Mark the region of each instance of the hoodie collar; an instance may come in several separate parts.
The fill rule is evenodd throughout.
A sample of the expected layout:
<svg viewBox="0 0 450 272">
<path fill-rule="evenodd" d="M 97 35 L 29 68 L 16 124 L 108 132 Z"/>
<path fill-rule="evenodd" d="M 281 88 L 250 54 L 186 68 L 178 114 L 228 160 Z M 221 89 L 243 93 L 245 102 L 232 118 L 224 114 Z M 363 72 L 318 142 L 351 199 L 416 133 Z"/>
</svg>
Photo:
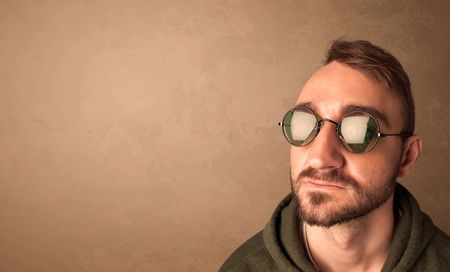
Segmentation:
<svg viewBox="0 0 450 272">
<path fill-rule="evenodd" d="M 411 194 L 402 185 L 397 183 L 394 199 L 394 207 L 399 210 L 401 214 L 394 231 L 394 235 L 389 255 L 383 267 L 382 272 L 389 271 L 406 271 L 413 266 L 415 262 L 435 233 L 435 228 L 431 221 L 426 215 L 422 213 L 417 202 Z M 310 272 L 317 271 L 309 259 L 305 246 L 304 239 L 299 228 L 301 221 L 298 217 L 298 205 L 296 200 L 292 193 L 283 199 L 274 212 L 272 217 L 266 226 L 264 230 L 263 236 L 265 244 L 271 255 L 282 271 L 303 271 Z"/>
</svg>

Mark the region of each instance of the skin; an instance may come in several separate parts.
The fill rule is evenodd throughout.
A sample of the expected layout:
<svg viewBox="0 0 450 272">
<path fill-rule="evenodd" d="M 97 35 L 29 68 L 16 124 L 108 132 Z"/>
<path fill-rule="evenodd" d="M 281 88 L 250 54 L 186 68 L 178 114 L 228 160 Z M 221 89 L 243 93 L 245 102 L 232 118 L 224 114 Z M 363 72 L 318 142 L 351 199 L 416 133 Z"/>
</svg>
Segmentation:
<svg viewBox="0 0 450 272">
<path fill-rule="evenodd" d="M 320 209 L 314 209 L 310 202 L 303 203 L 317 218 L 326 218 L 331 212 L 339 213 L 342 208 L 355 203 L 358 199 L 352 186 L 336 186 L 320 179 L 309 178 L 302 182 L 296 182 L 298 176 L 303 169 L 312 168 L 323 174 L 333 171 L 337 171 L 356 180 L 360 188 L 368 192 L 374 191 L 385 183 L 408 175 L 413 169 L 418 159 L 422 145 L 421 138 L 415 135 L 403 142 L 401 137 L 391 137 L 381 138 L 373 150 L 364 154 L 352 154 L 337 139 L 334 124 L 327 122 L 311 144 L 301 147 L 291 146 L 291 177 L 297 196 L 304 196 L 311 192 L 319 192 L 326 195 L 331 200 L 321 204 Z M 385 203 L 363 216 L 329 227 L 306 225 L 307 239 L 312 256 L 321 271 L 380 271 L 387 257 L 394 229 L 393 195 L 389 195 Z M 378 119 L 382 132 L 397 133 L 401 131 L 404 123 L 400 98 L 393 92 L 364 74 L 346 65 L 334 61 L 316 71 L 305 84 L 296 104 L 308 103 L 320 118 L 326 118 L 339 122 L 346 113 L 344 109 L 349 105 L 356 105 L 374 108 L 385 116 L 387 123 Z"/>
</svg>

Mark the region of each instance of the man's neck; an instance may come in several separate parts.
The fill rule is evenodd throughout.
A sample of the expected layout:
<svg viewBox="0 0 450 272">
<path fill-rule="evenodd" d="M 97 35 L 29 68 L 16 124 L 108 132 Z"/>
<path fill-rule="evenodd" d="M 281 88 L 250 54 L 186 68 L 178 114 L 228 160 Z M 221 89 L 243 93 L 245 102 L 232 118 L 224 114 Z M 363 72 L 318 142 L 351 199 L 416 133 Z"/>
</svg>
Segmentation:
<svg viewBox="0 0 450 272">
<path fill-rule="evenodd" d="M 382 268 L 388 255 L 394 229 L 393 196 L 387 202 L 364 217 L 359 218 L 346 223 L 327 228 L 306 225 L 305 228 L 307 242 L 313 261 L 321 271 L 380 271 Z"/>
</svg>

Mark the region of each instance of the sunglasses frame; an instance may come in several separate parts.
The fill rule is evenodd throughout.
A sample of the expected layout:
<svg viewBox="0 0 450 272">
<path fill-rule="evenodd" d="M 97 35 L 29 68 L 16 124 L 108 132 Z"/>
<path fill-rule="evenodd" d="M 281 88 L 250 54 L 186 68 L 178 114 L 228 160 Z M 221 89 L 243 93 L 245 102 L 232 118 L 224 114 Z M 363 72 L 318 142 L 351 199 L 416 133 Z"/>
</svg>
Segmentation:
<svg viewBox="0 0 450 272">
<path fill-rule="evenodd" d="M 302 106 L 296 106 L 288 111 L 283 117 L 283 121 L 277 124 L 282 127 L 282 131 L 285 138 L 291 145 L 300 147 L 305 146 L 311 144 L 320 132 L 320 130 L 324 125 L 326 121 L 333 123 L 336 127 L 336 135 L 340 143 L 349 151 L 354 154 L 364 154 L 372 150 L 377 144 L 380 138 L 391 136 L 411 137 L 412 133 L 405 131 L 398 133 L 385 133 L 381 132 L 381 128 L 377 119 L 370 113 L 366 111 L 354 111 L 350 112 L 343 116 L 339 122 L 326 118 L 320 119 L 316 113 L 308 107 Z M 346 143 L 342 135 L 340 130 L 343 119 L 356 113 L 362 113 L 368 115 L 375 121 L 377 127 L 376 136 L 375 142 L 368 149 L 363 152 L 356 152 L 352 150 L 350 146 Z M 315 117 L 316 121 L 314 129 L 312 129 L 316 131 L 314 137 L 310 141 L 305 144 L 297 145 L 293 144 L 293 143 L 286 134 L 286 130 L 285 127 L 289 126 L 283 122 L 289 114 L 299 109 L 301 109 L 312 114 Z"/>
</svg>

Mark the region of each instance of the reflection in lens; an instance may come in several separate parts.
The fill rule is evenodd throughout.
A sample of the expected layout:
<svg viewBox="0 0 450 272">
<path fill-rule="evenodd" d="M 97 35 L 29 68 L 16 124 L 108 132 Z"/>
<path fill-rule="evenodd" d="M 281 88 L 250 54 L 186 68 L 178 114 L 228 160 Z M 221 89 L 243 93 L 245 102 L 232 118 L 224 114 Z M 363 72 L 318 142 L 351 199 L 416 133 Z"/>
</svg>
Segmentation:
<svg viewBox="0 0 450 272">
<path fill-rule="evenodd" d="M 296 146 L 301 146 L 306 145 L 311 142 L 314 138 L 317 131 L 316 127 L 317 123 L 317 119 L 313 113 L 308 111 L 307 109 L 297 108 L 297 109 L 289 111 L 284 118 L 283 122 L 284 124 L 284 133 L 286 137 L 290 143 Z"/>
<path fill-rule="evenodd" d="M 368 121 L 370 117 L 368 116 L 350 116 L 342 119 L 341 129 L 341 133 L 345 140 L 347 144 L 362 144 L 365 142 L 366 138 L 367 127 Z"/>
<path fill-rule="evenodd" d="M 315 116 L 309 113 L 305 112 L 298 111 L 294 111 L 291 122 L 291 127 L 292 137 L 294 141 L 305 141 L 311 133 L 312 132 L 316 125 L 316 120 Z"/>
<path fill-rule="evenodd" d="M 376 134 L 378 131 L 378 126 L 374 118 L 367 114 L 359 113 L 359 115 L 348 116 L 343 119 L 341 123 L 340 132 L 345 143 L 353 152 L 357 153 L 361 153 L 365 152 L 371 148 L 376 141 Z"/>
</svg>

